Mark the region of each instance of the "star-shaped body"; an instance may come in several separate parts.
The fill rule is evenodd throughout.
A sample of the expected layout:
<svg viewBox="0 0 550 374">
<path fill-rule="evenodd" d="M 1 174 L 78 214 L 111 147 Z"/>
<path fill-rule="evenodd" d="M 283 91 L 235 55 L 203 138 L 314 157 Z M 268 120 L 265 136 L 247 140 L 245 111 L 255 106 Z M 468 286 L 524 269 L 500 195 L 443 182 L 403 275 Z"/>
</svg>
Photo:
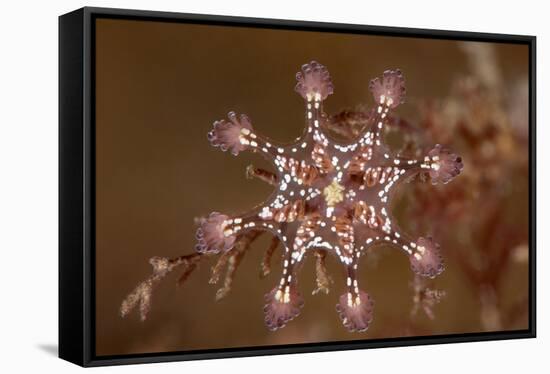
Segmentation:
<svg viewBox="0 0 550 374">
<path fill-rule="evenodd" d="M 433 278 L 444 270 L 438 246 L 431 238 L 421 237 L 414 240 L 400 230 L 390 212 L 391 198 L 396 188 L 404 181 L 419 173 L 427 173 L 433 183 L 446 183 L 461 172 L 462 166 L 461 158 L 438 145 L 420 159 L 407 159 L 393 155 L 383 142 L 381 131 L 387 122 L 389 112 L 403 102 L 405 93 L 404 78 L 399 70 L 385 72 L 382 78 L 373 80 L 369 86 L 376 103 L 368 124 L 355 141 L 344 144 L 330 139 L 323 130 L 327 118 L 321 104 L 334 90 L 327 68 L 314 61 L 303 66 L 297 77 L 296 90 L 305 101 L 305 131 L 294 143 L 287 145 L 273 143 L 255 132 L 248 117 L 230 112 L 227 120 L 215 121 L 213 130 L 207 135 L 211 144 L 235 155 L 246 150 L 260 153 L 273 164 L 276 172 L 274 180 L 275 190 L 265 202 L 243 215 L 231 216 L 214 212 L 203 220 L 197 232 L 197 250 L 201 253 L 216 253 L 231 250 L 238 236 L 248 231 L 261 229 L 269 231 L 279 238 L 284 247 L 283 262 L 283 273 L 278 284 L 266 295 L 265 324 L 272 330 L 282 327 L 299 314 L 304 301 L 297 288 L 297 270 L 308 251 L 325 251 L 336 256 L 346 272 L 346 289 L 339 299 L 337 310 L 344 325 L 351 331 L 365 331 L 372 319 L 373 302 L 369 295 L 360 289 L 357 278 L 358 262 L 368 247 L 381 242 L 391 243 L 400 247 L 409 258 L 413 272 Z"/>
</svg>

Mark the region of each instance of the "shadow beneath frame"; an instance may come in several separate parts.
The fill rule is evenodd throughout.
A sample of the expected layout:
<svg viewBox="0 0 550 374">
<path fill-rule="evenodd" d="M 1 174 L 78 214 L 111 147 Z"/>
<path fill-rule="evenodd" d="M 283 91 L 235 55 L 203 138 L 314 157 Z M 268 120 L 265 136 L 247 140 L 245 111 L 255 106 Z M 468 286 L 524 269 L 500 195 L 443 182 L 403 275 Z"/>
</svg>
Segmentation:
<svg viewBox="0 0 550 374">
<path fill-rule="evenodd" d="M 38 344 L 37 347 L 38 348 L 48 354 L 53 356 L 58 357 L 58 345 L 56 344 Z"/>
</svg>

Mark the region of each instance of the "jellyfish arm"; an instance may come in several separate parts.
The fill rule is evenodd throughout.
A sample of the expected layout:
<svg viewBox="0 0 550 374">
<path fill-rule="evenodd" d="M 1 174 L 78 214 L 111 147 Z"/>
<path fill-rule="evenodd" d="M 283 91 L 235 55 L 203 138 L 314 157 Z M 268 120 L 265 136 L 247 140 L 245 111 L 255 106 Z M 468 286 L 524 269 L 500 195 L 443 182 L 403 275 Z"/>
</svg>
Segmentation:
<svg viewBox="0 0 550 374">
<path fill-rule="evenodd" d="M 296 75 L 297 82 L 294 90 L 304 99 L 305 106 L 306 124 L 304 133 L 298 142 L 301 147 L 311 151 L 312 146 L 316 144 L 321 145 L 325 147 L 329 144 L 329 140 L 323 131 L 324 124 L 328 120 L 326 115 L 323 110 L 323 102 L 334 92 L 334 87 L 329 73 L 326 67 L 315 61 L 302 65 L 301 70 Z"/>
<path fill-rule="evenodd" d="M 278 201 L 271 201 L 241 215 L 230 216 L 217 212 L 212 212 L 209 216 L 200 219 L 196 233 L 197 243 L 195 248 L 198 253 L 226 253 L 232 249 L 239 235 L 244 234 L 251 230 L 265 230 L 277 235 L 280 230 L 281 215 L 286 214 L 288 210 L 284 210 Z M 211 145 L 235 156 L 243 151 L 260 152 L 263 157 L 282 170 L 279 160 L 284 159 L 285 148 L 270 141 L 255 132 L 250 119 L 246 114 L 237 115 L 234 111 L 230 111 L 226 119 L 217 120 L 213 123 L 213 127 L 207 136 Z M 249 165 L 247 169 L 247 177 L 254 177 L 274 186 L 280 179 L 279 173 L 275 174 Z"/>
<path fill-rule="evenodd" d="M 373 110 L 373 114 L 370 120 L 371 125 L 366 127 L 359 141 L 360 144 L 375 144 L 379 147 L 382 143 L 381 136 L 381 130 L 387 125 L 389 112 L 405 101 L 405 96 L 406 92 L 405 85 L 405 80 L 401 71 L 397 69 L 395 70 L 388 70 L 384 71 L 382 78 L 376 78 L 372 80 L 369 85 L 369 89 L 372 93 L 375 104 L 375 108 Z"/>
<path fill-rule="evenodd" d="M 373 316 L 374 302 L 370 296 L 365 292 L 358 288 L 357 283 L 356 270 L 350 265 L 346 266 L 347 282 L 347 291 L 339 297 L 339 302 L 336 307 L 337 312 L 344 326 L 351 332 L 362 332 L 367 330 L 372 320 Z"/>
<path fill-rule="evenodd" d="M 217 212 L 213 212 L 207 217 L 201 218 L 196 233 L 197 242 L 194 249 L 199 253 L 206 254 L 213 254 L 226 253 L 234 247 L 238 238 L 242 235 L 252 230 L 266 231 L 270 231 L 275 234 L 279 231 L 280 223 L 274 220 L 273 211 L 267 206 L 256 208 L 255 209 L 242 215 L 230 216 Z"/>
<path fill-rule="evenodd" d="M 223 119 L 215 121 L 212 129 L 207 136 L 210 143 L 213 147 L 217 147 L 224 151 L 228 151 L 236 157 L 241 152 L 246 150 L 254 152 L 261 152 L 268 161 L 274 162 L 275 159 L 285 153 L 285 149 L 282 145 L 275 144 L 259 134 L 254 130 L 250 118 L 245 114 L 237 115 L 234 111 L 230 111 L 227 116 L 228 120 Z"/>
<path fill-rule="evenodd" d="M 304 303 L 304 300 L 297 287 L 298 281 L 298 272 L 311 239 L 309 234 L 313 231 L 311 227 L 311 221 L 306 217 L 303 221 L 299 221 L 292 225 L 298 229 L 288 231 L 289 237 L 284 236 L 284 252 L 282 258 L 282 275 L 279 282 L 270 292 L 265 295 L 264 318 L 266 326 L 273 331 L 282 328 L 290 321 L 299 315 Z"/>
<path fill-rule="evenodd" d="M 336 310 L 340 318 L 343 325 L 351 332 L 363 332 L 368 329 L 373 318 L 374 302 L 370 295 L 359 288 L 358 282 L 357 271 L 360 252 L 354 248 L 348 256 L 344 256 L 340 255 L 345 270 L 346 282 L 346 288 L 344 293 L 339 297 L 339 301 L 336 306 Z"/>
<path fill-rule="evenodd" d="M 380 167 L 367 170 L 367 174 L 378 170 L 377 181 L 381 186 L 378 195 L 382 207 L 379 211 L 378 220 L 380 224 L 377 228 L 380 240 L 396 245 L 408 255 L 411 268 L 416 274 L 426 277 L 433 278 L 440 274 L 444 269 L 444 263 L 440 251 L 440 246 L 430 237 L 420 237 L 414 240 L 401 230 L 386 209 L 388 200 L 399 185 L 420 173 L 427 175 L 432 184 L 447 184 L 463 170 L 462 158 L 438 144 L 423 157 L 419 160 L 400 157 L 391 158 Z"/>
<path fill-rule="evenodd" d="M 292 260 L 290 251 L 286 250 L 283 256 L 283 263 L 284 265 L 283 274 L 278 285 L 265 295 L 264 320 L 266 325 L 269 330 L 274 331 L 283 327 L 290 321 L 299 315 L 305 301 L 297 289 L 296 271 L 299 263 Z"/>
</svg>

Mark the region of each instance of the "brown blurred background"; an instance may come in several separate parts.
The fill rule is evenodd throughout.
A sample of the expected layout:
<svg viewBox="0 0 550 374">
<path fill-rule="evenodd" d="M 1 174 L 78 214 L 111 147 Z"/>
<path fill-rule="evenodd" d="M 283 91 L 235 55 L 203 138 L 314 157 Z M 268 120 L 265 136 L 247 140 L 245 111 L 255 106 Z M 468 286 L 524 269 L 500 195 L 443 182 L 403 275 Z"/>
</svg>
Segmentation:
<svg viewBox="0 0 550 374">
<path fill-rule="evenodd" d="M 401 336 L 520 329 L 527 328 L 528 254 L 528 163 L 527 155 L 528 97 L 528 46 L 261 29 L 122 20 L 97 19 L 96 34 L 96 142 L 97 146 L 96 329 L 97 355 L 105 355 L 348 340 Z M 306 303 L 300 316 L 278 332 L 268 332 L 263 323 L 263 295 L 277 283 L 281 268 L 276 256 L 272 273 L 265 279 L 259 280 L 259 264 L 270 239 L 266 236 L 254 243 L 238 271 L 231 294 L 217 303 L 214 299 L 218 286 L 208 284 L 210 263 L 202 263 L 181 289 L 176 286 L 177 272 L 166 277 L 154 291 L 151 313 L 143 324 L 135 312 L 123 320 L 119 314 L 120 301 L 152 271 L 147 259 L 153 256 L 172 257 L 193 252 L 195 228 L 194 219 L 215 210 L 236 215 L 261 202 L 270 192 L 270 186 L 244 177 L 247 164 L 268 167 L 259 156 L 247 153 L 234 157 L 209 146 L 206 136 L 214 120 L 224 118 L 229 110 L 249 114 L 257 131 L 279 142 L 290 141 L 303 131 L 303 101 L 293 90 L 299 66 L 314 59 L 329 67 L 336 91 L 326 102 L 325 110 L 330 113 L 372 102 L 367 83 L 388 68 L 401 68 L 407 81 L 407 101 L 397 112 L 412 125 L 388 130 L 398 135 L 396 143 L 414 142 L 420 149 L 441 141 L 464 157 L 465 172 L 448 185 L 433 187 L 429 183 L 404 185 L 394 211 L 400 224 L 414 237 L 431 233 L 442 246 L 448 269 L 428 287 L 445 292 L 439 304 L 428 306 L 435 318 L 423 309 L 429 294 L 415 289 L 407 258 L 396 248 L 380 245 L 361 263 L 360 284 L 376 300 L 374 321 L 366 333 L 348 333 L 338 319 L 334 306 L 343 288 L 343 272 L 331 257 L 328 265 L 335 282 L 329 294 L 310 295 L 315 286 L 313 261 L 309 260 L 300 273 L 300 287 Z"/>
</svg>

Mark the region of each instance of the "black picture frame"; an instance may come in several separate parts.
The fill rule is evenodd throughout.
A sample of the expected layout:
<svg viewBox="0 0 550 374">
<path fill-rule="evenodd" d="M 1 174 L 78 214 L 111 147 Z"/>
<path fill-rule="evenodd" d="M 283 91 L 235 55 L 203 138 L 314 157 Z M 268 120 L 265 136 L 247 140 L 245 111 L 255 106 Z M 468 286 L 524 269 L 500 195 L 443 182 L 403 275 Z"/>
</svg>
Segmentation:
<svg viewBox="0 0 550 374">
<path fill-rule="evenodd" d="M 81 366 L 97 366 L 280 354 L 433 344 L 526 338 L 536 338 L 536 150 L 536 36 L 528 36 L 373 26 L 251 18 L 85 7 L 59 17 L 59 357 Z M 173 352 L 111 356 L 97 356 L 95 352 L 95 263 L 94 259 L 95 185 L 94 74 L 95 20 L 99 18 L 109 18 L 240 26 L 261 28 L 324 31 L 421 38 L 512 43 L 523 44 L 529 46 L 529 125 L 529 215 L 530 223 L 529 254 L 529 328 L 525 330 L 382 339 L 358 341 L 252 347 L 181 352 Z"/>
</svg>

